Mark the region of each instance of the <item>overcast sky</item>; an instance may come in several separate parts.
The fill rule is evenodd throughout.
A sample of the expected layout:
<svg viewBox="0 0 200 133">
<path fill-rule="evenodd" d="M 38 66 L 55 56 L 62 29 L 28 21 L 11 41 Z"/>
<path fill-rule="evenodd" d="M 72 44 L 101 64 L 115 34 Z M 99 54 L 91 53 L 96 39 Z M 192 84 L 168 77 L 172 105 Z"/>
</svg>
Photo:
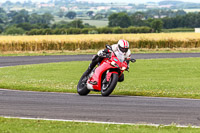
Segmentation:
<svg viewBox="0 0 200 133">
<path fill-rule="evenodd" d="M 112 2 L 117 2 L 124 3 L 122 2 L 133 3 L 142 3 L 151 2 L 149 1 L 154 2 L 158 2 L 163 0 L 107 0 L 106 3 L 107 1 Z M 180 0 L 182 1 L 189 2 L 193 2 L 200 3 L 200 0 Z M 83 0 L 86 1 L 92 1 L 101 2 L 105 2 L 105 0 Z"/>
<path fill-rule="evenodd" d="M 117 2 L 124 3 L 122 2 L 133 3 L 145 3 L 150 1 L 154 2 L 158 2 L 163 0 L 106 0 L 108 1 L 102 0 L 81 0 L 83 1 L 87 1 L 102 2 Z M 193 2 L 200 3 L 200 0 L 180 0 L 182 1 L 189 2 Z M 49 0 L 33 0 L 31 1 L 38 2 L 46 2 Z M 26 0 L 9 0 L 13 2 L 20 1 L 21 2 Z M 6 0 L 0 0 L 2 2 L 8 1 Z"/>
</svg>

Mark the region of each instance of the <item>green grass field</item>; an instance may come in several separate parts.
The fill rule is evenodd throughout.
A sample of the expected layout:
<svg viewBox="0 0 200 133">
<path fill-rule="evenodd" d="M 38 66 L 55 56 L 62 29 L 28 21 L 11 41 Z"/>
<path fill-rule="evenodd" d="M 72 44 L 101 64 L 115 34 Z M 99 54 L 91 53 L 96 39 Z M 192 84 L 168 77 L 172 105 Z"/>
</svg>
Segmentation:
<svg viewBox="0 0 200 133">
<path fill-rule="evenodd" d="M 117 84 L 117 86 L 112 94 L 122 95 L 143 96 L 169 97 L 190 98 L 196 98 L 200 99 L 200 58 L 184 58 L 180 59 L 162 59 L 140 60 L 133 64 L 130 64 L 130 72 L 125 72 L 125 81 Z M 81 62 L 74 62 L 56 63 L 48 64 L 30 65 L 0 68 L 0 88 L 14 89 L 23 90 L 38 91 L 55 92 L 69 92 L 76 93 L 76 88 L 78 81 L 82 74 L 87 68 L 90 62 L 83 61 Z"/>
<path fill-rule="evenodd" d="M 107 20 L 92 20 L 88 17 L 83 18 L 85 17 L 81 18 L 83 17 L 79 18 L 75 18 L 77 19 L 81 19 L 83 22 L 84 23 L 88 23 L 90 25 L 95 26 L 99 28 L 100 27 L 104 27 L 108 26 L 109 21 Z M 57 17 L 53 18 L 55 19 L 55 22 L 64 21 L 70 22 L 76 19 L 61 18 Z"/>
<path fill-rule="evenodd" d="M 162 126 L 162 125 L 157 127 L 153 126 L 139 125 L 130 125 L 104 124 L 83 123 L 77 122 L 65 122 L 55 121 L 35 120 L 27 120 L 8 118 L 4 118 L 0 117 L 0 132 L 3 133 L 106 133 L 156 133 L 189 133 L 199 133 L 200 129 L 200 128 L 193 128 L 189 127 L 185 128 L 181 127 L 176 127 L 175 125 L 169 126 Z"/>
</svg>

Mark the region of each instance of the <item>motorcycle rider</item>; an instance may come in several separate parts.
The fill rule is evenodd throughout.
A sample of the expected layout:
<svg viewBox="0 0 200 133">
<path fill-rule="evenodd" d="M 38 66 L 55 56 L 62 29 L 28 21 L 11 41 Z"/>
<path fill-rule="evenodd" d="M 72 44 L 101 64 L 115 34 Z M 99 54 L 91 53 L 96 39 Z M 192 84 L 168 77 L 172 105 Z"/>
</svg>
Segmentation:
<svg viewBox="0 0 200 133">
<path fill-rule="evenodd" d="M 123 39 L 122 39 L 120 40 L 119 40 L 117 44 L 114 44 L 111 46 L 113 51 L 115 52 L 119 52 L 119 53 L 124 55 L 124 59 L 126 59 L 128 66 L 127 71 L 129 68 L 129 61 L 131 58 L 131 51 L 129 49 L 129 42 Z M 102 63 L 100 62 L 105 58 L 103 57 L 104 53 L 106 53 L 111 52 L 107 49 L 102 50 L 98 51 L 97 55 L 95 55 L 92 59 L 92 61 L 89 66 L 85 74 L 88 75 L 89 75 L 94 68 L 98 63 Z M 119 79 L 119 80 L 121 83 L 124 79 L 124 73 Z"/>
</svg>

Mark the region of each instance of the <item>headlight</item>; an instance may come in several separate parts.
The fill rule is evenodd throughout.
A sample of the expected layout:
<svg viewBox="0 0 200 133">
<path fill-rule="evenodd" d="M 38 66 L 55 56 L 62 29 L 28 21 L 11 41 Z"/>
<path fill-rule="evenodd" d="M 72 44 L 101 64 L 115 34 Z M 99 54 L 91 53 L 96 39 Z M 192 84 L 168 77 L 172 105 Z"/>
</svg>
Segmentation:
<svg viewBox="0 0 200 133">
<path fill-rule="evenodd" d="M 111 66 L 116 67 L 116 64 L 113 60 L 110 64 Z"/>
<path fill-rule="evenodd" d="M 122 71 L 126 70 L 126 67 L 122 67 L 121 69 Z"/>
</svg>

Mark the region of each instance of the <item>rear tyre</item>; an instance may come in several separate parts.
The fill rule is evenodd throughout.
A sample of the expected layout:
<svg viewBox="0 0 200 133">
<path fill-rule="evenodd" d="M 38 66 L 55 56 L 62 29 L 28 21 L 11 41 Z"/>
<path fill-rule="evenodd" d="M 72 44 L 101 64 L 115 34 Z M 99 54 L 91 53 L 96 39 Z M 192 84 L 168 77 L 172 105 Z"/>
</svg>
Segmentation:
<svg viewBox="0 0 200 133">
<path fill-rule="evenodd" d="M 84 96 L 86 95 L 91 91 L 87 89 L 87 84 L 86 84 L 88 79 L 87 75 L 84 73 L 80 79 L 77 86 L 77 91 L 79 95 Z"/>
<path fill-rule="evenodd" d="M 110 81 L 107 83 L 102 83 L 102 85 L 101 92 L 102 96 L 109 96 L 113 91 L 117 84 L 118 80 L 118 74 L 113 73 L 111 76 Z"/>
</svg>

